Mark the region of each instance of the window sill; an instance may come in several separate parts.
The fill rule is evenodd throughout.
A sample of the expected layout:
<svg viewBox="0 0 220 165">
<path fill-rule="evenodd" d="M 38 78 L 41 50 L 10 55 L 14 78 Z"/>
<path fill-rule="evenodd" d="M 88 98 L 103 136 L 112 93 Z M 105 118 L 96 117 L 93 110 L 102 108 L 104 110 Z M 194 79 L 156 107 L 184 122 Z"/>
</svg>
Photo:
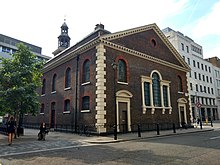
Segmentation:
<svg viewBox="0 0 220 165">
<path fill-rule="evenodd" d="M 81 110 L 82 113 L 90 112 L 90 110 Z"/>
<path fill-rule="evenodd" d="M 64 111 L 63 114 L 70 114 L 70 111 Z"/>
<path fill-rule="evenodd" d="M 71 90 L 71 87 L 66 87 L 68 88 L 64 88 L 64 91 Z"/>
<path fill-rule="evenodd" d="M 57 91 L 52 91 L 51 94 L 55 94 L 56 92 Z"/>
<path fill-rule="evenodd" d="M 119 82 L 119 81 L 116 83 L 124 85 L 128 85 L 128 83 L 126 82 Z"/>
<path fill-rule="evenodd" d="M 40 95 L 43 97 L 46 95 L 44 94 Z"/>
<path fill-rule="evenodd" d="M 90 82 L 86 82 L 81 84 L 82 86 L 87 85 L 92 83 Z"/>
<path fill-rule="evenodd" d="M 44 115 L 44 113 L 40 113 L 40 115 Z"/>
<path fill-rule="evenodd" d="M 178 91 L 178 94 L 184 94 L 184 92 L 182 92 Z"/>
</svg>

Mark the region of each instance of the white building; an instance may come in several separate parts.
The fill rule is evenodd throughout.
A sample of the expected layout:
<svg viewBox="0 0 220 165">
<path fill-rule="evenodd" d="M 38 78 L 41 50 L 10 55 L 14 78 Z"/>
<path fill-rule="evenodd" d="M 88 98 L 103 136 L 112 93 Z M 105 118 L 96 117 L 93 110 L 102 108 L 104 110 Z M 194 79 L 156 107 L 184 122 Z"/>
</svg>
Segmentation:
<svg viewBox="0 0 220 165">
<path fill-rule="evenodd" d="M 214 72 L 212 63 L 208 62 L 207 60 L 203 59 L 203 53 L 202 46 L 196 43 L 190 38 L 177 31 L 172 30 L 172 29 L 168 27 L 162 30 L 165 35 L 168 39 L 182 56 L 185 61 L 187 62 L 191 69 L 190 73 L 188 74 L 189 82 L 189 94 L 191 97 L 191 105 L 192 119 L 196 119 L 199 118 L 203 120 L 203 121 L 207 119 L 210 120 L 214 120 L 219 119 L 219 102 L 217 102 L 217 97 L 215 83 Z"/>
</svg>

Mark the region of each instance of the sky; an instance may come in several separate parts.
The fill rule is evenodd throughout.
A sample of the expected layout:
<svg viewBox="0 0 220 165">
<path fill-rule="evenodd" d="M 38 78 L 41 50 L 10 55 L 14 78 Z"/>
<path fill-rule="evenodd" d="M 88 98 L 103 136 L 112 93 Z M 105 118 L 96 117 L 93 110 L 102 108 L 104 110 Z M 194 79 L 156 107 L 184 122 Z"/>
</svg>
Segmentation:
<svg viewBox="0 0 220 165">
<path fill-rule="evenodd" d="M 61 32 L 60 28 L 65 19 L 69 29 L 69 35 L 71 39 L 70 45 L 73 45 L 95 30 L 95 25 L 101 23 L 105 25 L 105 29 L 113 33 L 116 32 L 129 29 L 154 23 L 156 23 L 161 30 L 167 27 L 180 32 L 194 40 L 195 42 L 203 47 L 203 54 L 204 58 L 215 57 L 220 57 L 220 0 L 137 0 L 113 0 L 109 1 L 99 0 L 39 0 L 35 1 L 27 0 L 0 0 L 1 7 L 0 8 L 0 33 L 37 46 L 42 47 L 42 54 L 53 57 L 52 52 L 58 48 L 58 37 Z"/>
</svg>

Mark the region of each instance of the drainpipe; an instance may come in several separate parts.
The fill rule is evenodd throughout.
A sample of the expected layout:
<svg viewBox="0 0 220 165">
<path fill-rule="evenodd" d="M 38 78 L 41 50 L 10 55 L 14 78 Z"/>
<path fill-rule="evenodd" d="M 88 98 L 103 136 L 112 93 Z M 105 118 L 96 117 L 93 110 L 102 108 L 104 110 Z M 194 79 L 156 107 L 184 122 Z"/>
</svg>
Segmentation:
<svg viewBox="0 0 220 165">
<path fill-rule="evenodd" d="M 77 55 L 77 60 L 76 71 L 75 86 L 75 132 L 77 132 L 77 122 L 78 118 L 77 120 L 78 115 L 77 117 L 78 113 L 77 115 L 78 103 L 77 105 L 78 101 L 78 77 L 79 63 L 79 55 Z"/>
</svg>

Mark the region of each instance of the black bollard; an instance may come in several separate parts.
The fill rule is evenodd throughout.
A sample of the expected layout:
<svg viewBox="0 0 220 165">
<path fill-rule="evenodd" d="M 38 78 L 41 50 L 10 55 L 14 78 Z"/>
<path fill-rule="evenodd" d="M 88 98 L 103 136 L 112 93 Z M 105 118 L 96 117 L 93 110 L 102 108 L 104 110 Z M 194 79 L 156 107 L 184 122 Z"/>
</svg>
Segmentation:
<svg viewBox="0 0 220 165">
<path fill-rule="evenodd" d="M 141 133 L 140 126 L 138 123 L 138 137 L 141 137 Z"/>
<path fill-rule="evenodd" d="M 173 133 L 176 133 L 175 123 L 173 123 Z"/>
<path fill-rule="evenodd" d="M 157 135 L 160 135 L 159 128 L 159 124 L 157 122 Z"/>
<path fill-rule="evenodd" d="M 114 140 L 117 140 L 117 126 L 115 125 L 113 126 L 114 130 Z"/>
<path fill-rule="evenodd" d="M 200 120 L 200 127 L 202 130 L 202 120 Z"/>
<path fill-rule="evenodd" d="M 213 127 L 213 124 L 211 119 L 211 127 Z"/>
</svg>

